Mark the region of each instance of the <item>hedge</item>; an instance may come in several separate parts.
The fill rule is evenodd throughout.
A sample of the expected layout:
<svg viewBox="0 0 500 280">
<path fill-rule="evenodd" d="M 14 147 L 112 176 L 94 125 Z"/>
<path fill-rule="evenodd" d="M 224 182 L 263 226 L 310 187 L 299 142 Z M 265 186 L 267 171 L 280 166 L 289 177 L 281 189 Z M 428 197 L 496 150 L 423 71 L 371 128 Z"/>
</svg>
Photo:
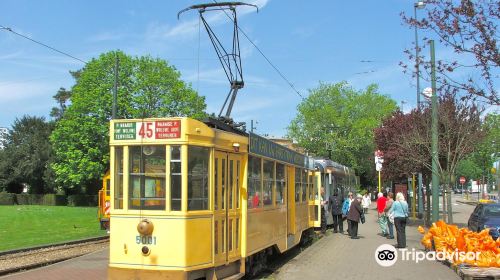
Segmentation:
<svg viewBox="0 0 500 280">
<path fill-rule="evenodd" d="M 16 204 L 21 205 L 38 205 L 61 206 L 97 206 L 97 196 L 88 196 L 82 195 L 83 198 L 77 198 L 75 204 L 75 200 L 76 199 L 72 198 L 72 204 L 70 204 L 70 198 L 64 195 L 48 194 L 43 195 L 41 194 L 15 194 L 2 192 L 0 195 L 0 205 L 12 205 Z"/>
<path fill-rule="evenodd" d="M 2 192 L 0 192 L 0 205 L 12 205 L 16 203 L 16 195 L 14 194 Z"/>
<path fill-rule="evenodd" d="M 98 196 L 96 195 L 70 195 L 67 197 L 68 201 L 67 205 L 70 206 L 97 206 L 98 200 Z"/>
</svg>

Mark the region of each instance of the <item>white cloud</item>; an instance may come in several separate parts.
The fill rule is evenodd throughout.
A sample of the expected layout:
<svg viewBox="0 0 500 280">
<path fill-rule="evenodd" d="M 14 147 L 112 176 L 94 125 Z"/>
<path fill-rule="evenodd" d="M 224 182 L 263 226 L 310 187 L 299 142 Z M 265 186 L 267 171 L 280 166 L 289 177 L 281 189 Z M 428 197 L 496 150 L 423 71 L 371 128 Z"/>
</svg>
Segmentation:
<svg viewBox="0 0 500 280">
<path fill-rule="evenodd" d="M 8 83 L 0 84 L 0 98 L 4 104 L 16 104 L 13 102 L 32 101 L 34 99 L 39 98 L 50 99 L 52 95 L 47 96 L 47 92 L 56 92 L 58 88 L 54 86 L 54 83 L 43 82 L 19 83 L 14 82 Z"/>
<path fill-rule="evenodd" d="M 7 60 L 19 57 L 22 53 L 21 51 L 18 51 L 13 53 L 2 55 L 0 55 L 0 60 Z"/>
</svg>

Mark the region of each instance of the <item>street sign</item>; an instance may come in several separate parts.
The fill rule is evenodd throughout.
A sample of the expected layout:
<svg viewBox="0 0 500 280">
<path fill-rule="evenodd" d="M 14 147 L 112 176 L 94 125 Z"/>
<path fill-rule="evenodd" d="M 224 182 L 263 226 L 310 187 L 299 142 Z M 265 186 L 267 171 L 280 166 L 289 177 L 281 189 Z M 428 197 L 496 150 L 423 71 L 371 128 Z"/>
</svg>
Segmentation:
<svg viewBox="0 0 500 280">
<path fill-rule="evenodd" d="M 461 176 L 459 180 L 460 184 L 463 184 L 461 185 L 465 184 L 466 180 L 466 178 L 462 176 L 462 178 Z"/>
<path fill-rule="evenodd" d="M 382 164 L 384 161 L 383 157 L 384 155 L 382 151 L 378 150 L 374 152 L 374 158 L 376 166 L 376 171 L 381 171 L 382 169 Z"/>
<path fill-rule="evenodd" d="M 424 89 L 422 93 L 426 99 L 431 99 L 433 93 L 432 92 L 432 88 L 428 87 Z"/>
</svg>

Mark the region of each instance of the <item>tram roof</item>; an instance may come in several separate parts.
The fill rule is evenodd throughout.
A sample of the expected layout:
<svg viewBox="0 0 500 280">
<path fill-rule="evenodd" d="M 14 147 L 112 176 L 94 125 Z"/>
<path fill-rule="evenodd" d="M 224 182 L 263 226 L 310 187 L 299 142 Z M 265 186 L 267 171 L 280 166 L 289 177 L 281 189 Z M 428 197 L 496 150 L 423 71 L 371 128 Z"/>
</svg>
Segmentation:
<svg viewBox="0 0 500 280">
<path fill-rule="evenodd" d="M 354 170 L 353 169 L 328 159 L 315 159 L 314 161 L 314 165 L 320 172 L 324 173 L 328 173 L 328 171 L 335 173 L 335 172 L 340 173 L 354 174 Z"/>
</svg>

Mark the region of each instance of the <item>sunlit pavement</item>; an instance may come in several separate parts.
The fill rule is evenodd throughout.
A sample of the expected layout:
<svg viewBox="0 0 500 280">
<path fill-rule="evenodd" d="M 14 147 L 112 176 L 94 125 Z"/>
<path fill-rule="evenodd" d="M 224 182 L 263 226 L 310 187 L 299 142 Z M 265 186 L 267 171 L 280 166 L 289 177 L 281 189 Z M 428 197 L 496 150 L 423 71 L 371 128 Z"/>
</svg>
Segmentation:
<svg viewBox="0 0 500 280">
<path fill-rule="evenodd" d="M 47 279 L 54 280 L 103 280 L 107 279 L 107 270 L 109 259 L 109 248 L 105 247 L 103 250 L 65 261 L 47 266 L 2 277 L 0 279 L 5 280 L 43 280 Z"/>
<path fill-rule="evenodd" d="M 331 233 L 315 243 L 285 265 L 274 274 L 276 279 L 367 279 L 460 279 L 457 274 L 448 267 L 437 261 L 422 261 L 418 263 L 414 261 L 402 261 L 399 253 L 399 258 L 393 266 L 383 267 L 378 264 L 375 259 L 375 252 L 378 246 L 385 244 L 396 245 L 396 239 L 390 240 L 378 235 L 380 230 L 377 221 L 376 210 L 371 209 L 367 217 L 366 224 L 359 224 L 359 231 L 360 239 L 352 240 L 346 234 Z M 407 226 L 406 229 L 408 250 L 422 251 L 423 247 L 420 243 L 421 235 L 417 230 L 417 226 Z M 459 223 L 467 223 L 468 217 L 475 207 L 469 205 L 457 203 L 454 196 L 453 202 L 455 221 Z"/>
</svg>

